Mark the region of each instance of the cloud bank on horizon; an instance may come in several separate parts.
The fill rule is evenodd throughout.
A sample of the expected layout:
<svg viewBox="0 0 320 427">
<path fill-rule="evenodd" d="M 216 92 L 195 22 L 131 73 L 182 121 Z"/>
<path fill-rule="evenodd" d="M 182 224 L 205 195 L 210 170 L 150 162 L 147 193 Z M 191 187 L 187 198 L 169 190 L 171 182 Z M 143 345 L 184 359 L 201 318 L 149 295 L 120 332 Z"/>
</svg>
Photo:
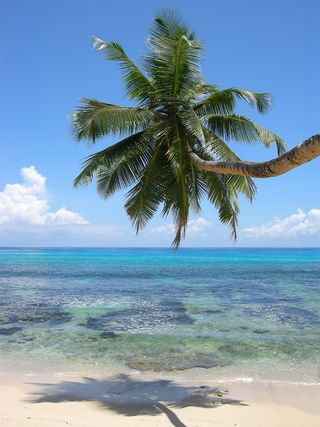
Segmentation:
<svg viewBox="0 0 320 427">
<path fill-rule="evenodd" d="M 315 235 L 319 234 L 320 238 L 320 209 L 313 208 L 306 213 L 301 209 L 298 209 L 295 213 L 282 219 L 275 217 L 272 222 L 261 226 L 247 228 L 243 230 L 243 234 L 252 237 L 287 237 L 301 235 Z"/>
<path fill-rule="evenodd" d="M 203 236 L 206 231 L 208 231 L 208 229 L 212 228 L 213 224 L 201 217 L 196 219 L 192 219 L 188 221 L 187 229 L 187 233 L 193 235 L 197 235 L 201 234 Z M 169 223 L 171 224 L 164 225 L 150 229 L 150 233 L 154 235 L 167 235 L 172 236 L 175 232 L 175 226 L 173 223 Z"/>
<path fill-rule="evenodd" d="M 0 192 L 0 224 L 17 225 L 54 225 L 77 224 L 87 224 L 88 222 L 79 214 L 62 207 L 54 212 L 49 211 L 48 196 L 48 192 L 46 188 L 46 178 L 38 172 L 34 166 L 24 167 L 19 171 L 23 179 L 23 183 L 7 184 L 2 192 Z"/>
<path fill-rule="evenodd" d="M 40 174 L 34 166 L 21 168 L 22 183 L 6 184 L 0 195 L 0 246 L 127 246 L 169 246 L 174 230 L 174 224 L 169 223 L 145 230 L 137 237 L 130 227 L 114 224 L 92 224 L 79 213 L 68 209 L 64 206 L 55 211 L 50 210 L 49 201 L 49 195 L 46 185 L 46 177 Z M 320 209 L 314 208 L 306 212 L 299 208 L 295 213 L 281 219 L 276 217 L 271 222 L 258 226 L 247 227 L 239 232 L 238 246 L 286 246 L 303 245 L 320 246 Z M 228 246 L 233 245 L 224 229 L 201 217 L 189 220 L 185 246 Z"/>
</svg>

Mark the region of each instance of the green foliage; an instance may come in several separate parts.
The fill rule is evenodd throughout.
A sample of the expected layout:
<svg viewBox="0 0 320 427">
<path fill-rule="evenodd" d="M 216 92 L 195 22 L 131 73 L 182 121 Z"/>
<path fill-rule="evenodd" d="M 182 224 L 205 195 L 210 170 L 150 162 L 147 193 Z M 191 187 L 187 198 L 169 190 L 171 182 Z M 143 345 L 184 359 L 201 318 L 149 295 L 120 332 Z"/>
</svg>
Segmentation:
<svg viewBox="0 0 320 427">
<path fill-rule="evenodd" d="M 199 65 L 203 45 L 175 13 L 165 12 L 154 20 L 147 42 L 147 48 L 140 67 L 130 60 L 121 46 L 116 42 L 107 43 L 99 39 L 94 38 L 94 48 L 103 52 L 108 60 L 116 61 L 120 67 L 128 97 L 135 102 L 135 107 L 123 107 L 98 101 L 94 99 L 85 99 L 73 115 L 73 130 L 76 140 L 87 140 L 95 143 L 97 139 L 109 135 L 116 135 L 124 139 L 85 159 L 81 173 L 75 180 L 75 186 L 88 184 L 96 177 L 98 193 L 105 198 L 124 188 L 130 188 L 126 197 L 125 208 L 137 232 L 142 229 L 162 205 L 162 215 L 172 214 L 176 229 L 173 246 L 178 247 L 185 233 L 191 211 L 200 212 L 201 200 L 204 196 L 218 209 L 220 221 L 231 226 L 232 235 L 236 239 L 237 219 L 239 213 L 238 198 L 239 192 L 251 201 L 255 193 L 255 185 L 250 177 L 223 175 L 196 169 L 190 160 L 189 151 L 194 150 L 204 160 L 240 160 L 228 144 L 230 140 L 245 142 L 261 142 L 267 147 L 276 144 L 279 155 L 286 150 L 286 145 L 279 137 L 245 117 L 236 114 L 235 110 L 238 101 L 244 101 L 262 113 L 267 111 L 272 103 L 267 93 L 257 93 L 243 89 L 233 88 L 221 90 L 215 85 L 206 84 L 202 78 Z"/>
</svg>

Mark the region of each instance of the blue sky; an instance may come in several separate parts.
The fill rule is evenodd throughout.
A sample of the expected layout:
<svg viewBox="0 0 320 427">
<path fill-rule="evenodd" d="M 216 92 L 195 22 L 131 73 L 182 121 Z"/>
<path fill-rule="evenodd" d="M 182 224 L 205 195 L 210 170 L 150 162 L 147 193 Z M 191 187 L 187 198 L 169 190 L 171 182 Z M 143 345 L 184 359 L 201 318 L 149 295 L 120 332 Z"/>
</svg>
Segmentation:
<svg viewBox="0 0 320 427">
<path fill-rule="evenodd" d="M 292 147 L 319 131 L 319 68 L 318 42 L 320 38 L 318 22 L 320 8 L 318 0 L 259 1 L 255 0 L 212 1 L 163 1 L 153 0 L 112 2 L 96 0 L 27 0 L 3 0 L 0 5 L 1 70 L 0 189 L 0 245 L 31 245 L 168 246 L 172 238 L 171 217 L 165 221 L 157 215 L 140 237 L 134 235 L 122 206 L 124 193 L 103 202 L 96 193 L 94 185 L 78 190 L 72 189 L 72 182 L 78 171 L 83 157 L 116 140 L 111 138 L 103 140 L 94 148 L 72 141 L 68 116 L 78 104 L 81 97 L 90 97 L 117 104 L 127 105 L 119 72 L 115 64 L 106 62 L 102 55 L 92 50 L 90 37 L 94 35 L 107 41 L 118 40 L 133 59 L 138 59 L 144 48 L 143 44 L 152 20 L 160 9 L 169 8 L 179 11 L 204 43 L 203 73 L 207 81 L 225 87 L 238 87 L 270 92 L 274 98 L 271 113 L 262 116 L 242 105 L 237 110 L 279 134 Z M 258 194 L 252 205 L 242 199 L 239 221 L 239 246 L 320 246 L 320 160 L 318 159 L 283 176 L 264 180 L 257 180 Z M 215 209 L 204 201 L 201 216 L 193 218 L 185 246 L 231 246 L 228 229 L 219 225 Z M 263 160 L 275 156 L 275 149 L 266 150 L 256 145 L 242 145 L 233 146 L 239 155 L 245 160 Z"/>
</svg>

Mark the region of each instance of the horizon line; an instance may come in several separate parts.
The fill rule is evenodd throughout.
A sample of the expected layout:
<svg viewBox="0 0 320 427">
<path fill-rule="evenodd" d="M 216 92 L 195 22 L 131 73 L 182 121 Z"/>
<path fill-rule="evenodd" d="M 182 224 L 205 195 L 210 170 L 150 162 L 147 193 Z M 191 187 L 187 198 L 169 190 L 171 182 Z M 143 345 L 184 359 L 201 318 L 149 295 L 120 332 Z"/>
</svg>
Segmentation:
<svg viewBox="0 0 320 427">
<path fill-rule="evenodd" d="M 320 246 L 239 246 L 235 247 L 229 246 L 186 246 L 175 248 L 168 246 L 0 246 L 0 249 L 170 249 L 175 251 L 181 249 L 230 249 L 234 250 L 241 249 L 320 249 Z"/>
</svg>

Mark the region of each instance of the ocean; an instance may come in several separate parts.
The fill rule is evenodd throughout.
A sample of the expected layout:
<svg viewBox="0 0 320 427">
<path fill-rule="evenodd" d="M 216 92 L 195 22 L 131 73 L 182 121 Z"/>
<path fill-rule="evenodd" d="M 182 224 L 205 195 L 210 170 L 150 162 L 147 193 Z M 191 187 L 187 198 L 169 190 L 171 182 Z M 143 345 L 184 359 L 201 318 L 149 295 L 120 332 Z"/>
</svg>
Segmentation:
<svg viewBox="0 0 320 427">
<path fill-rule="evenodd" d="M 95 366 L 105 370 L 115 365 L 127 370 L 174 373 L 203 373 L 217 379 L 242 380 L 259 380 L 316 383 L 320 383 L 320 249 L 219 249 L 181 249 L 177 250 L 148 248 L 1 248 L 0 253 L 0 360 L 29 361 L 35 366 L 39 363 Z"/>
</svg>

